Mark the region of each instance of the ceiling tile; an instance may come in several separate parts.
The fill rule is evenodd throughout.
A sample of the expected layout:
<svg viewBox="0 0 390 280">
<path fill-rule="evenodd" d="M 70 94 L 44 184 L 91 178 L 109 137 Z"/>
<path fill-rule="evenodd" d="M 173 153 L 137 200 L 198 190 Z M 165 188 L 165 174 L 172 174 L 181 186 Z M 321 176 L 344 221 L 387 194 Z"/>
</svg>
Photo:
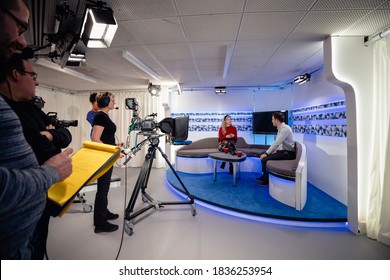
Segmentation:
<svg viewBox="0 0 390 280">
<path fill-rule="evenodd" d="M 188 16 L 182 17 L 182 21 L 184 29 L 189 41 L 193 42 L 220 41 L 235 40 L 237 35 L 238 30 L 241 16 L 238 14 L 231 14 L 229 15 L 226 14 L 222 15 L 194 16 Z"/>
<path fill-rule="evenodd" d="M 232 13 L 239 13 L 243 11 L 245 0 L 195 0 L 197 1 L 191 0 L 175 0 L 178 10 L 180 15 L 200 15 L 205 14 L 209 15 L 211 14 Z"/>
<path fill-rule="evenodd" d="M 268 39 L 273 40 L 282 39 L 286 38 L 291 33 L 295 26 L 299 23 L 301 19 L 305 14 L 301 12 L 282 12 L 280 13 L 255 13 L 245 14 L 242 23 L 238 39 L 241 40 L 245 40 Z"/>
</svg>

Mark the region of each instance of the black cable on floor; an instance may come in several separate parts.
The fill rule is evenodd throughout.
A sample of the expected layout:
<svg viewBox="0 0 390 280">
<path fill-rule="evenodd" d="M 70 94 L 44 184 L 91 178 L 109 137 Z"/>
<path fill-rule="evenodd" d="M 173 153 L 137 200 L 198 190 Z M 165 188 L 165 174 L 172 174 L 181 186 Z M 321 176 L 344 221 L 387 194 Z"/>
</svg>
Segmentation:
<svg viewBox="0 0 390 280">
<path fill-rule="evenodd" d="M 127 192 L 127 164 L 126 162 L 125 169 L 124 184 L 125 189 L 124 202 L 124 209 L 123 214 L 125 215 L 126 210 Z M 122 230 L 121 236 L 120 243 L 117 255 L 115 259 L 117 261 L 120 254 L 123 243 L 124 232 L 125 226 L 125 217 L 123 217 L 123 221 Z"/>
</svg>

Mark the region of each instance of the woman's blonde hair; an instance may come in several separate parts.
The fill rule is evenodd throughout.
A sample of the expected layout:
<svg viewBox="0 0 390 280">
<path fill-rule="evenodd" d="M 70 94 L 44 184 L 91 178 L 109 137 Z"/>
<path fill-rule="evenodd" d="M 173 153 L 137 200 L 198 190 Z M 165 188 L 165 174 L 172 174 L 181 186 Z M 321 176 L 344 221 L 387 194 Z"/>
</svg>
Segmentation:
<svg viewBox="0 0 390 280">
<path fill-rule="evenodd" d="M 222 134 L 225 135 L 226 133 L 226 127 L 227 129 L 226 121 L 227 117 L 230 117 L 231 119 L 230 115 L 225 115 L 223 119 L 221 127 L 222 127 Z"/>
</svg>

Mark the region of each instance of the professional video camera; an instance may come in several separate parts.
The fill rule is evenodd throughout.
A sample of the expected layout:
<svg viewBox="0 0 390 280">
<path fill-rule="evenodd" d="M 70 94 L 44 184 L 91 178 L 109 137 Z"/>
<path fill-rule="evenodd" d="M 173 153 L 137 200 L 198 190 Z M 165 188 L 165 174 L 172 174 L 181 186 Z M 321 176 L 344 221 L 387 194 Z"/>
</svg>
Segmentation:
<svg viewBox="0 0 390 280">
<path fill-rule="evenodd" d="M 159 122 L 156 121 L 157 113 L 150 114 L 143 119 L 140 118 L 138 114 L 138 104 L 135 98 L 126 98 L 125 103 L 126 109 L 133 110 L 133 117 L 129 129 L 129 133 L 132 131 L 140 131 L 140 135 L 150 136 L 158 134 L 156 129 L 160 129 L 164 133 L 169 135 L 171 141 L 184 141 L 187 139 L 188 135 L 189 120 L 188 116 L 184 117 L 170 118 L 171 117 L 165 118 Z"/>
<path fill-rule="evenodd" d="M 66 128 L 71 126 L 76 127 L 78 126 L 78 120 L 59 120 L 57 116 L 57 112 L 48 112 L 47 115 L 50 118 L 54 121 L 54 124 L 57 128 L 58 127 Z"/>
<path fill-rule="evenodd" d="M 132 235 L 134 226 L 132 222 L 136 217 L 151 209 L 162 208 L 167 205 L 190 205 L 192 215 L 196 216 L 196 211 L 194 203 L 194 196 L 190 193 L 169 161 L 168 157 L 159 146 L 159 138 L 164 136 L 164 134 L 158 134 L 156 129 L 160 129 L 163 133 L 168 134 L 168 142 L 179 141 L 185 141 L 188 136 L 189 117 L 165 118 L 159 122 L 155 120 L 157 113 L 149 114 L 145 119 L 141 119 L 138 114 L 138 104 L 135 98 L 125 98 L 126 109 L 133 110 L 133 116 L 129 130 L 129 137 L 131 131 L 136 130 L 141 132 L 137 133 L 148 137 L 130 149 L 126 147 L 122 152 L 128 157 L 123 164 L 125 165 L 137 151 L 139 151 L 144 144 L 149 143 L 148 149 L 132 194 L 124 214 L 125 223 L 124 224 L 124 230 L 128 235 Z M 156 156 L 156 151 L 159 151 L 162 156 L 180 184 L 183 190 L 187 196 L 185 201 L 162 201 L 156 200 L 147 193 L 146 190 L 154 159 Z M 136 201 L 140 193 L 142 196 L 143 208 L 134 212 Z"/>
<path fill-rule="evenodd" d="M 48 112 L 47 115 L 52 121 L 54 126 L 57 128 L 66 128 L 72 126 L 77 127 L 78 125 L 78 120 L 59 120 L 57 116 L 57 112 Z M 30 102 L 38 108 L 40 109 L 44 108 L 44 104 L 46 103 L 43 99 L 43 98 L 39 96 L 35 96 Z"/>
</svg>

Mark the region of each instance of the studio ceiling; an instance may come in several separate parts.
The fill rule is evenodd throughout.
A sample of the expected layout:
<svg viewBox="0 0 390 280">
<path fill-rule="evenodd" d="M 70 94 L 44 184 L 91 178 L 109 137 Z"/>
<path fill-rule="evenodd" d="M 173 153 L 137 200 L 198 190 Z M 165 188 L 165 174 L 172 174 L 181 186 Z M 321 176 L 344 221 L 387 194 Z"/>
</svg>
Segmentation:
<svg viewBox="0 0 390 280">
<path fill-rule="evenodd" d="M 115 90 L 137 88 L 146 88 L 150 80 L 153 84 L 170 85 L 181 83 L 184 89 L 211 88 L 216 86 L 239 87 L 278 86 L 290 81 L 297 75 L 315 71 L 323 66 L 323 41 L 329 36 L 367 36 L 374 35 L 390 26 L 390 0 L 185 0 L 106 0 L 107 6 L 112 7 L 119 26 L 113 42 L 108 49 L 86 49 L 81 42 L 76 47 L 86 50 L 87 65 L 68 69 L 96 78 L 96 82 L 92 82 L 39 65 L 34 65 L 35 70 L 39 73 L 39 82 L 44 85 L 76 91 Z M 29 1 L 31 29 L 27 35 L 27 41 L 34 49 L 47 43 L 44 33 L 53 33 L 56 5 L 62 1 L 39 1 Z M 127 50 L 162 77 L 160 81 L 154 79 L 122 57 L 123 50 Z M 72 20 L 75 26 L 80 25 L 86 1 L 70 0 L 67 3 L 76 16 Z M 225 69 L 226 56 L 231 53 L 230 66 Z M 39 52 L 41 60 L 48 59 L 43 57 L 45 49 Z"/>
</svg>

